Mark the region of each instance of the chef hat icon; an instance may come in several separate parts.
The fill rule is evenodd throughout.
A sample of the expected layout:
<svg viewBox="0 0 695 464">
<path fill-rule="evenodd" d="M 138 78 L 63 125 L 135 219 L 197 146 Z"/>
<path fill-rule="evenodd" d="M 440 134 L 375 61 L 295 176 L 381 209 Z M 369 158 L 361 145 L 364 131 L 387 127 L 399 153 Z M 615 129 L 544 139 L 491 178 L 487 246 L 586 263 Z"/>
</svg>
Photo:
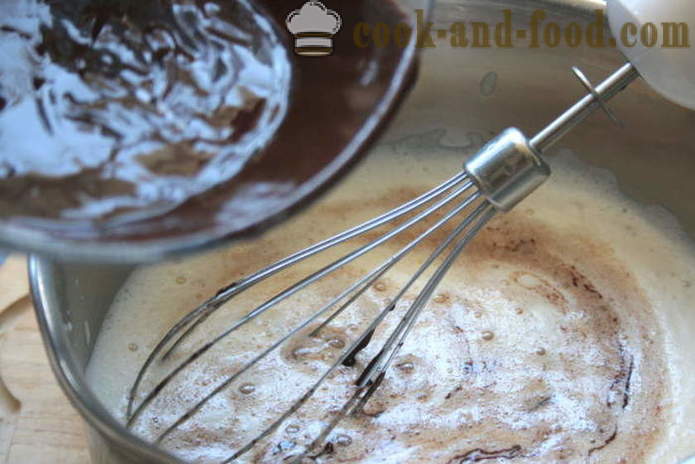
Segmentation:
<svg viewBox="0 0 695 464">
<path fill-rule="evenodd" d="M 335 11 L 327 9 L 320 1 L 309 0 L 300 9 L 292 11 L 286 19 L 287 28 L 295 37 L 295 51 L 298 55 L 307 56 L 323 56 L 330 55 L 333 50 L 333 37 L 340 29 L 342 24 L 341 17 Z"/>
</svg>

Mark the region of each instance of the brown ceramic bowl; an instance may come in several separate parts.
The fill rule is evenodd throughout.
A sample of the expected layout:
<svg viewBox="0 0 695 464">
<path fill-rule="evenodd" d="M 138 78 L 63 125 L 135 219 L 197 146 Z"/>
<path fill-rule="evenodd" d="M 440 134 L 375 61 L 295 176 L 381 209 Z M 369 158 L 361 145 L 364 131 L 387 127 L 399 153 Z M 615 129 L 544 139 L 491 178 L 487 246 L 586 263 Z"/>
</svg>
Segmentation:
<svg viewBox="0 0 695 464">
<path fill-rule="evenodd" d="M 359 21 L 374 24 L 381 22 L 415 24 L 414 8 L 421 8 L 427 15 L 431 0 L 360 0 L 347 5 L 337 0 L 325 0 L 326 7 L 336 10 L 342 17 L 342 28 L 333 39 L 332 55 L 319 57 L 298 56 L 294 51 L 295 39 L 285 27 L 286 16 L 300 6 L 295 0 L 257 2 L 268 17 L 272 18 L 285 42 L 292 69 L 291 86 L 287 113 L 271 140 L 229 180 L 159 215 L 118 223 L 105 221 L 75 222 L 47 217 L 13 215 L 0 220 L 0 243 L 5 246 L 75 259 L 126 262 L 153 261 L 169 255 L 212 245 L 224 239 L 235 239 L 251 235 L 281 220 L 316 196 L 353 163 L 388 120 L 414 80 L 416 72 L 416 35 L 412 34 L 405 44 L 378 47 L 371 41 L 365 49 L 354 44 L 353 32 Z"/>
</svg>

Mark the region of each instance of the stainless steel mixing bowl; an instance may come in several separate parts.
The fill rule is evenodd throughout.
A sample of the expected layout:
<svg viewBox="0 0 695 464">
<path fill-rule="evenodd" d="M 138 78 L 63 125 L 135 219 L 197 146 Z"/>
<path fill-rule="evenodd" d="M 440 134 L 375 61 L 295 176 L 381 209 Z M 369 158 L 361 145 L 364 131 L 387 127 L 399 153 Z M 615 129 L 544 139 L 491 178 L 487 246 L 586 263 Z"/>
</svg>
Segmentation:
<svg viewBox="0 0 695 464">
<path fill-rule="evenodd" d="M 435 156 L 455 141 L 474 150 L 483 140 L 513 124 L 530 134 L 536 131 L 585 92 L 569 72 L 571 65 L 579 65 L 594 81 L 604 76 L 625 61 L 617 50 L 585 47 L 528 49 L 522 45 L 512 49 L 456 49 L 443 44 L 425 51 L 419 83 L 384 138 L 392 140 L 410 137 L 409 147 L 423 156 Z M 92 457 L 95 463 L 162 463 L 176 460 L 130 434 L 106 411 L 85 381 L 85 370 L 102 323 L 115 294 L 132 268 L 60 263 L 39 257 L 32 257 L 30 272 L 38 319 L 56 375 L 68 396 L 88 424 Z M 654 93 L 641 81 L 610 103 L 624 123 L 625 129 L 616 128 L 603 114 L 595 115 L 562 141 L 554 150 L 571 150 L 584 160 L 612 171 L 624 192 L 644 203 L 662 205 L 674 214 L 691 237 L 695 236 L 695 186 L 691 174 L 695 172 L 695 140 L 692 136 L 695 114 L 666 102 Z M 547 9 L 548 21 L 577 21 L 586 25 L 593 20 L 592 9 L 603 6 L 598 0 L 532 1 L 450 0 L 437 5 L 435 28 L 459 20 L 499 22 L 504 8 L 513 10 L 514 22 L 527 26 L 530 13 L 537 8 Z"/>
</svg>

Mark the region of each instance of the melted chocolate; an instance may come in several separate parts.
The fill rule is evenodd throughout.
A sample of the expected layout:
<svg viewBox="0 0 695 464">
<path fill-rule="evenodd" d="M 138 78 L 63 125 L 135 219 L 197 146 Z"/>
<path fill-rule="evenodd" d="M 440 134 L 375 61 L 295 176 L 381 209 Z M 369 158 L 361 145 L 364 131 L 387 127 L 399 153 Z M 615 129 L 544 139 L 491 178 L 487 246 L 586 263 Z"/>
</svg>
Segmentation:
<svg viewBox="0 0 695 464">
<path fill-rule="evenodd" d="M 498 461 L 502 459 L 509 460 L 513 459 L 521 455 L 521 447 L 517 445 L 507 449 L 488 451 L 481 448 L 474 449 L 462 455 L 454 457 L 453 459 L 449 461 L 449 464 L 463 464 L 488 460 L 494 460 Z"/>
<path fill-rule="evenodd" d="M 18 24 L 2 34 L 10 56 L 17 59 L 3 64 L 3 91 L 12 101 L 0 117 L 0 127 L 4 150 L 0 155 L 4 180 L 0 186 L 4 197 L 3 214 L 74 220 L 105 220 L 116 217 L 122 223 L 135 213 L 135 218 L 157 215 L 235 175 L 258 149 L 267 143 L 285 116 L 291 76 L 287 53 L 272 25 L 244 2 L 193 4 L 189 3 L 127 2 L 80 1 L 60 2 L 32 7 L 20 1 L 17 6 L 28 10 L 29 20 L 23 22 L 19 11 L 8 16 Z"/>
<path fill-rule="evenodd" d="M 205 232 L 212 238 L 248 231 L 307 197 L 338 173 L 367 143 L 379 126 L 372 113 L 390 109 L 394 95 L 386 96 L 394 81 L 401 84 L 402 75 L 393 75 L 409 54 L 397 46 L 357 48 L 351 36 L 357 22 L 399 24 L 405 17 L 391 2 L 325 2 L 342 15 L 342 29 L 334 39 L 334 55 L 320 58 L 298 57 L 292 52 L 293 40 L 283 24 L 288 13 L 300 6 L 294 1 L 253 2 L 189 1 L 75 0 L 66 2 L 15 0 L 0 23 L 0 41 L 10 57 L 0 70 L 0 216 L 16 225 L 43 230 L 57 238 L 102 241 L 140 241 L 179 238 Z"/>
</svg>

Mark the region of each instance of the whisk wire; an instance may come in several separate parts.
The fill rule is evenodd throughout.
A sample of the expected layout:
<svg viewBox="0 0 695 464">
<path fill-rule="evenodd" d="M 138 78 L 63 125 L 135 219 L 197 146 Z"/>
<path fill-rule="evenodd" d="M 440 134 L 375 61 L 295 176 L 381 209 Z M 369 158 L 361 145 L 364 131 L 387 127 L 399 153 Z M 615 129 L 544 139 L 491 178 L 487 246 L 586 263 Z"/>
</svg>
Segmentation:
<svg viewBox="0 0 695 464">
<path fill-rule="evenodd" d="M 452 242 L 464 232 L 470 224 L 480 217 L 484 213 L 483 218 L 465 236 L 434 274 L 428 282 L 428 296 L 416 300 L 408 311 L 411 318 L 419 312 L 425 304 L 440 281 L 455 259 L 474 235 L 494 214 L 489 203 L 485 202 L 455 228 L 447 237 L 430 255 L 390 304 L 386 306 L 374 320 L 361 334 L 337 359 L 310 388 L 275 421 L 226 460 L 224 464 L 231 463 L 253 448 L 260 441 L 272 433 L 288 418 L 304 405 L 313 395 L 325 380 L 329 376 L 352 355 L 355 349 L 360 346 L 366 337 L 373 333 L 393 308 L 395 304 Z M 353 396 L 327 427 L 338 423 L 349 414 L 356 404 L 361 404 L 362 394 L 366 391 L 369 397 L 377 387 L 388 365 L 384 365 L 380 375 L 373 383 L 361 385 L 356 381 L 356 391 Z M 315 447 L 316 441 L 307 448 L 308 451 Z M 327 436 L 332 429 L 326 433 L 322 432 L 319 436 Z"/>
<path fill-rule="evenodd" d="M 196 413 L 213 397 L 226 388 L 238 378 L 275 350 L 285 342 L 310 325 L 348 295 L 353 294 L 346 302 L 323 323 L 318 327 L 323 328 L 341 312 L 357 299 L 381 276 L 385 273 L 420 243 L 452 218 L 463 211 L 479 198 L 477 194 L 468 197 L 428 229 L 375 269 L 371 271 L 331 300 L 298 326 L 293 329 L 244 365 L 237 372 L 226 378 L 223 382 L 180 417 L 157 438 L 157 442 L 160 442 Z M 153 389 L 154 395 L 158 394 L 171 379 L 186 366 L 182 364 L 175 371 L 170 374 Z M 191 362 L 199 357 L 197 350 L 191 357 Z M 309 336 L 315 335 L 313 331 Z M 153 397 L 148 399 L 152 402 Z"/>
<path fill-rule="evenodd" d="M 384 347 L 371 361 L 359 379 L 372 379 L 362 382 L 356 382 L 356 391 L 336 415 L 301 455 L 297 456 L 291 463 L 298 463 L 327 438 L 334 429 L 345 417 L 361 410 L 383 381 L 386 371 L 402 346 L 410 330 L 433 293 L 456 259 L 481 228 L 494 216 L 495 212 L 488 202 L 484 202 L 445 239 L 420 267 L 411 280 L 406 284 L 406 288 L 413 284 L 453 241 L 457 239 L 473 222 L 478 220 L 463 236 L 435 271 L 426 284 L 423 290 L 411 305 L 408 311 L 391 335 Z M 368 373 L 391 347 L 397 338 L 398 342 L 386 362 L 373 371 L 377 374 L 370 377 Z M 402 294 L 406 293 L 401 289 Z"/>
<path fill-rule="evenodd" d="M 470 196 L 449 212 L 424 232 L 414 240 L 384 262 L 383 264 L 366 276 L 371 276 L 368 282 L 364 285 L 361 291 L 357 293 L 349 300 L 337 310 L 311 333 L 312 336 L 317 334 L 337 317 L 368 288 L 402 258 L 416 246 L 446 223 L 472 205 L 480 197 L 477 193 Z M 402 296 L 409 287 L 409 285 L 403 288 L 396 298 L 397 301 Z"/>
<path fill-rule="evenodd" d="M 155 346 L 148 356 L 137 374 L 128 396 L 126 415 L 130 427 L 143 408 L 138 406 L 138 411 L 133 411 L 134 402 L 145 375 L 158 356 L 178 333 L 185 329 L 184 333 L 178 338 L 166 352 L 162 359 L 166 359 L 173 350 L 198 326 L 230 299 L 256 284 L 287 268 L 324 250 L 370 231 L 411 212 L 462 183 L 463 187 L 456 190 L 462 192 L 471 188 L 472 184 L 465 172 L 461 172 L 438 186 L 386 213 L 300 251 L 289 256 L 243 279 L 228 286 L 187 314 L 174 325 Z M 204 346 L 198 356 L 202 355 L 209 347 Z M 449 200 L 456 195 L 449 195 Z"/>
<path fill-rule="evenodd" d="M 194 317 L 200 315 L 199 319 L 192 323 L 186 330 L 172 345 L 161 358 L 166 359 L 175 348 L 199 325 L 203 322 L 215 311 L 230 299 L 252 286 L 287 268 L 327 249 L 363 234 L 411 212 L 464 181 L 466 189 L 472 187 L 472 182 L 468 180 L 466 173 L 460 173 L 439 186 L 404 204 L 384 214 L 302 250 L 279 261 L 238 282 L 234 283 L 219 291 L 213 298 L 202 304 L 199 308 L 203 308 Z M 187 322 L 193 322 L 189 318 Z"/>
<path fill-rule="evenodd" d="M 176 376 L 222 340 L 240 328 L 272 308 L 277 307 L 278 304 L 316 281 L 340 268 L 384 243 L 445 206 L 469 190 L 473 185 L 470 181 L 457 188 L 442 199 L 377 239 L 358 248 L 353 252 L 334 261 L 277 294 L 248 313 L 220 334 L 197 349 L 182 362 L 172 370 L 147 394 L 142 402 L 137 406 L 128 419 L 128 426 L 132 425 L 142 412 Z"/>
<path fill-rule="evenodd" d="M 382 354 L 391 350 L 389 355 L 385 362 L 379 364 L 379 368 L 374 368 L 373 372 L 368 374 L 359 386 L 367 385 L 370 377 L 379 376 L 387 369 L 403 345 L 406 338 L 429 299 L 456 259 L 461 253 L 465 247 L 476 235 L 483 226 L 494 216 L 495 212 L 488 203 L 482 203 L 476 211 L 463 222 L 462 230 L 469 225 L 476 219 L 481 218 L 465 234 L 428 281 L 424 288 L 418 295 L 406 314 L 400 321 L 398 326 L 384 346 L 377 358 L 383 358 Z M 394 349 L 390 348 L 398 340 Z M 452 234 L 452 240 L 458 236 Z M 365 402 L 371 394 L 365 397 Z"/>
</svg>

